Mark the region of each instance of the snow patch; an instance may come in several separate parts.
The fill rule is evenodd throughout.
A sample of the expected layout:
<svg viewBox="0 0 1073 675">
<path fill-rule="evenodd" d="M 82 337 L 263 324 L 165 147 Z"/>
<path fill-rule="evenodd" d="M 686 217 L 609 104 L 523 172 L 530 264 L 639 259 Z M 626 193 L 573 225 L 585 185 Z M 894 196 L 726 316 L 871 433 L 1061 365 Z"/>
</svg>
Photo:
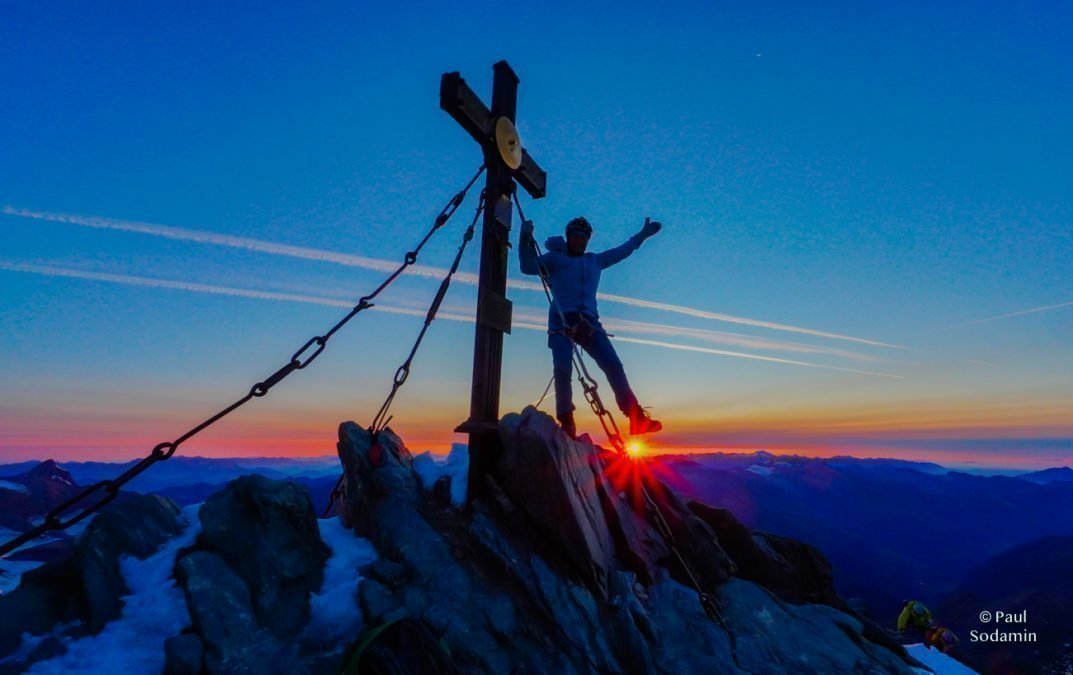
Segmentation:
<svg viewBox="0 0 1073 675">
<path fill-rule="evenodd" d="M 339 517 L 318 520 L 321 538 L 332 551 L 324 570 L 324 579 L 320 591 L 310 597 L 311 619 L 305 630 L 307 638 L 323 643 L 332 643 L 352 638 L 360 632 L 361 622 L 361 612 L 357 604 L 356 590 L 361 577 L 358 572 L 358 568 L 375 560 L 377 553 L 371 542 L 355 535 L 353 531 L 346 529 Z"/>
<path fill-rule="evenodd" d="M 0 480 L 0 488 L 22 493 L 25 494 L 31 494 L 30 490 L 27 486 L 17 483 L 5 480 Z"/>
<path fill-rule="evenodd" d="M 0 563 L 0 596 L 9 593 L 17 588 L 20 582 L 22 575 L 43 564 L 37 561 L 15 561 L 4 559 Z"/>
<path fill-rule="evenodd" d="M 929 649 L 920 643 L 905 645 L 906 649 L 911 656 L 928 667 L 938 675 L 978 675 L 975 671 L 956 660 L 940 652 L 936 649 Z M 928 670 L 917 669 L 917 673 L 928 674 Z"/>
<path fill-rule="evenodd" d="M 754 464 L 749 466 L 746 470 L 752 473 L 763 476 L 768 476 L 773 475 L 774 471 L 773 467 Z"/>
<path fill-rule="evenodd" d="M 466 503 L 469 463 L 468 448 L 466 444 L 454 443 L 446 460 L 440 461 L 433 457 L 428 450 L 413 458 L 413 467 L 418 475 L 425 490 L 430 490 L 434 484 L 441 476 L 446 475 L 451 476 L 451 502 L 458 507 Z"/>
<path fill-rule="evenodd" d="M 121 572 L 131 593 L 123 598 L 124 604 L 120 618 L 108 623 L 98 635 L 64 641 L 68 651 L 61 656 L 34 664 L 28 673 L 60 675 L 72 673 L 111 675 L 118 672 L 133 673 L 160 673 L 164 667 L 164 641 L 191 624 L 184 596 L 172 575 L 178 550 L 192 545 L 201 528 L 197 513 L 201 504 L 184 507 L 183 515 L 188 524 L 183 532 L 165 544 L 160 550 L 143 560 L 127 556 L 120 560 Z"/>
</svg>

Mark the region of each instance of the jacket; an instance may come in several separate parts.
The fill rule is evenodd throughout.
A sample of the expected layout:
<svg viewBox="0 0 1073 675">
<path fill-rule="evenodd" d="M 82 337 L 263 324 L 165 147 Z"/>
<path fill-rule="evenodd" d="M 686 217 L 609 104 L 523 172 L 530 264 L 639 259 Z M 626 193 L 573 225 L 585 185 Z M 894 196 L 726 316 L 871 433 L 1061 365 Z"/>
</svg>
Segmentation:
<svg viewBox="0 0 1073 675">
<path fill-rule="evenodd" d="M 564 313 L 578 312 L 595 321 L 599 318 L 596 295 L 602 270 L 622 261 L 639 248 L 644 239 L 640 234 L 635 234 L 623 244 L 599 253 L 587 252 L 579 256 L 568 254 L 566 240 L 561 236 L 550 236 L 545 243 L 546 252 L 538 257 L 532 246 L 526 241 L 519 242 L 519 256 L 521 271 L 528 275 L 538 275 L 540 266 L 544 268 L 554 297 Z M 553 305 L 549 310 L 549 331 L 556 331 L 564 327 Z"/>
</svg>

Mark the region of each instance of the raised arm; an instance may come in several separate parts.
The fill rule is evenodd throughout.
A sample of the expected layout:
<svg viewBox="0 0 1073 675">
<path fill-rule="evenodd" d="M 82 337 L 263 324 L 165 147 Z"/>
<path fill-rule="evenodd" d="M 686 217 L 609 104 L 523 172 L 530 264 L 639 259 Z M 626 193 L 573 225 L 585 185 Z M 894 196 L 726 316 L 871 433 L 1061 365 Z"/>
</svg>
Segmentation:
<svg viewBox="0 0 1073 675">
<path fill-rule="evenodd" d="M 539 259 L 535 250 L 533 234 L 534 230 L 532 221 L 527 220 L 522 223 L 518 251 L 520 266 L 522 273 L 528 275 L 539 275 Z"/>
<path fill-rule="evenodd" d="M 645 224 L 640 232 L 630 237 L 625 243 L 597 254 L 597 259 L 600 265 L 601 269 L 605 269 L 623 260 L 639 248 L 642 242 L 659 231 L 663 225 L 646 218 Z"/>
</svg>

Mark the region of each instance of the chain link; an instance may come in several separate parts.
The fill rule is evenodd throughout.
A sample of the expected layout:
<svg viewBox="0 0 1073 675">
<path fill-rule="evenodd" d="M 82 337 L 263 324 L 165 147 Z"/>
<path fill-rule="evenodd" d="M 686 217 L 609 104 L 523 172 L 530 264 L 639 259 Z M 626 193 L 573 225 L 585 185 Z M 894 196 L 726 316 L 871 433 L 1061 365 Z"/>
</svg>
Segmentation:
<svg viewBox="0 0 1073 675">
<path fill-rule="evenodd" d="M 466 229 L 453 262 L 445 276 L 427 312 L 424 323 L 405 361 L 398 368 L 393 379 L 392 388 L 374 418 L 368 429 L 372 435 L 374 446 L 381 431 L 386 428 L 392 417 L 387 414 L 399 389 L 403 386 L 408 378 L 413 361 L 431 324 L 434 320 L 456 272 L 469 242 L 473 239 L 476 225 L 485 207 L 485 196 L 483 190 L 472 220 Z M 345 470 L 340 476 L 330 494 L 328 503 L 321 517 L 327 517 L 333 510 L 345 488 Z"/>
<path fill-rule="evenodd" d="M 444 225 L 459 207 L 469 190 L 486 168 L 483 164 L 463 189 L 454 195 L 443 208 L 416 248 L 406 253 L 403 263 L 370 294 L 362 297 L 352 310 L 323 335 L 311 338 L 291 357 L 290 361 L 266 379 L 253 385 L 246 395 L 173 441 L 160 443 L 146 456 L 116 478 L 100 481 L 89 486 L 70 499 L 51 510 L 39 525 L 0 545 L 0 558 L 48 532 L 67 528 L 79 522 L 114 500 L 123 486 L 154 464 L 170 459 L 182 443 L 255 397 L 263 397 L 277 384 L 293 372 L 307 367 L 319 356 L 332 336 L 359 312 L 373 306 L 370 301 L 377 296 L 411 265 L 415 263 L 421 250 L 434 233 Z M 63 519 L 63 515 L 76 507 L 81 507 L 73 516 Z M 89 502 L 92 496 L 102 491 L 103 496 Z M 312 347 L 312 353 L 304 355 Z"/>
</svg>

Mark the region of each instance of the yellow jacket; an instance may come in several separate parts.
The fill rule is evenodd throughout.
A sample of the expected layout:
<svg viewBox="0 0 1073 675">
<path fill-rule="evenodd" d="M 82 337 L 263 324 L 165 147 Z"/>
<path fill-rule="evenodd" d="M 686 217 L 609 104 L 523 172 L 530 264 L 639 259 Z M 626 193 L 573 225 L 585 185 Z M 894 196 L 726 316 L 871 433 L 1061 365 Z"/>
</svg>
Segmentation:
<svg viewBox="0 0 1073 675">
<path fill-rule="evenodd" d="M 911 601 L 906 604 L 898 618 L 898 631 L 904 631 L 907 624 L 912 625 L 922 630 L 928 628 L 932 622 L 932 617 L 930 611 L 923 604 L 918 601 Z M 914 614 L 913 609 L 917 604 L 924 608 L 924 613 L 921 615 Z"/>
</svg>

